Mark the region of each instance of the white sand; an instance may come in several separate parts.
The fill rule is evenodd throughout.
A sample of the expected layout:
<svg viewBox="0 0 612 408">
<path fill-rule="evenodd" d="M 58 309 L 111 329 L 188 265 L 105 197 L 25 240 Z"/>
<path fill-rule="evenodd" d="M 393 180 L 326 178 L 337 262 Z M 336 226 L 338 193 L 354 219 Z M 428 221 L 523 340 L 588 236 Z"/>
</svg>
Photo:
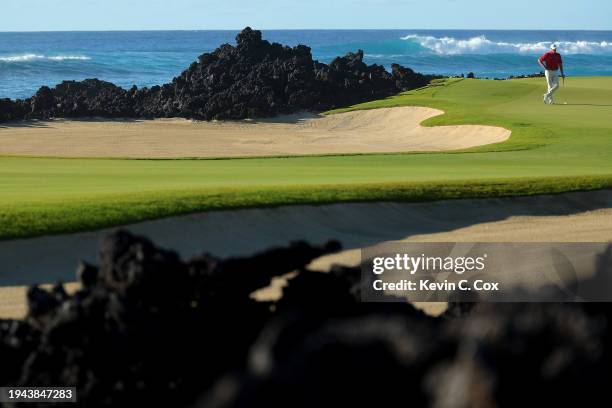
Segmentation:
<svg viewBox="0 0 612 408">
<path fill-rule="evenodd" d="M 14 287 L 4 287 L 0 288 L 0 319 L 23 318 L 27 311 L 27 306 L 26 295 L 28 287 L 26 286 L 18 286 Z M 69 293 L 75 293 L 80 287 L 80 285 L 76 283 L 69 283 L 65 285 L 65 290 Z M 52 285 L 42 285 L 42 288 L 51 289 Z"/>
<path fill-rule="evenodd" d="M 215 212 L 177 217 L 132 225 L 127 229 L 150 237 L 160 246 L 177 250 L 185 260 L 205 250 L 222 257 L 252 254 L 272 246 L 286 245 L 289 241 L 303 239 L 313 243 L 323 243 L 330 239 L 339 239 L 346 250 L 341 253 L 319 259 L 313 263 L 312 268 L 324 270 L 334 263 L 357 265 L 360 260 L 360 248 L 388 241 L 432 242 L 612 242 L 612 190 L 518 198 L 444 201 L 427 203 L 382 203 L 338 204 L 323 206 L 300 206 Z M 74 280 L 74 269 L 79 259 L 97 263 L 97 243 L 109 230 L 45 237 L 23 240 L 0 242 L 0 286 L 12 286 Z M 0 316 L 20 316 L 25 309 L 22 288 L 0 288 Z M 278 296 L 282 281 L 275 282 L 275 288 L 263 293 L 268 298 Z"/>
<path fill-rule="evenodd" d="M 223 157 L 363 153 L 376 153 L 455 150 L 504 141 L 510 137 L 510 131 L 499 127 L 481 126 L 456 126 L 420 127 L 422 121 L 444 113 L 438 110 L 421 107 L 402 107 L 353 112 L 326 116 L 307 114 L 286 116 L 267 120 L 226 122 L 202 122 L 178 119 L 108 121 L 103 120 L 77 121 L 66 120 L 36 121 L 0 126 L 0 154 L 66 157 L 127 157 L 136 158 L 191 157 Z"/>
</svg>

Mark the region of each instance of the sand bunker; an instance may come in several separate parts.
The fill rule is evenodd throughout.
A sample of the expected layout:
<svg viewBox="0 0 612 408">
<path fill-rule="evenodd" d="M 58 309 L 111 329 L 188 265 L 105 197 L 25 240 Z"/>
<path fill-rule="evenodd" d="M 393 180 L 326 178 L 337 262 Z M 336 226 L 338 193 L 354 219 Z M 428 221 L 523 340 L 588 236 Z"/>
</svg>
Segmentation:
<svg viewBox="0 0 612 408">
<path fill-rule="evenodd" d="M 313 243 L 323 243 L 330 239 L 340 239 L 346 251 L 316 260 L 311 266 L 316 269 L 325 270 L 335 263 L 353 266 L 360 263 L 360 248 L 388 241 L 431 242 L 612 242 L 612 190 L 519 198 L 469 200 L 456 200 L 422 203 L 369 203 L 337 204 L 322 206 L 292 206 L 276 208 L 225 211 L 188 215 L 130 225 L 129 230 L 149 237 L 159 246 L 177 250 L 185 260 L 206 250 L 220 257 L 250 255 L 273 246 L 282 246 L 291 241 L 303 239 Z M 10 288 L 0 288 L 0 317 L 21 316 L 25 310 L 24 288 L 15 286 L 35 283 L 50 283 L 58 280 L 73 281 L 76 263 L 81 260 L 97 263 L 98 242 L 109 230 L 98 231 L 0 242 L 0 286 L 14 286 Z M 260 292 L 261 298 L 273 298 L 279 294 L 284 281 L 278 279 L 270 289 Z"/>
<path fill-rule="evenodd" d="M 325 116 L 307 114 L 286 116 L 267 120 L 231 122 L 201 122 L 179 119 L 137 120 L 112 121 L 100 120 L 83 121 L 59 120 L 31 122 L 0 126 L 0 154 L 67 157 L 120 157 L 143 158 L 200 157 L 226 157 L 357 153 L 377 153 L 454 150 L 501 142 L 509 138 L 511 132 L 503 128 L 471 125 L 459 126 L 421 127 L 420 122 L 443 113 L 439 110 L 421 107 L 399 107 L 354 112 Z"/>
</svg>

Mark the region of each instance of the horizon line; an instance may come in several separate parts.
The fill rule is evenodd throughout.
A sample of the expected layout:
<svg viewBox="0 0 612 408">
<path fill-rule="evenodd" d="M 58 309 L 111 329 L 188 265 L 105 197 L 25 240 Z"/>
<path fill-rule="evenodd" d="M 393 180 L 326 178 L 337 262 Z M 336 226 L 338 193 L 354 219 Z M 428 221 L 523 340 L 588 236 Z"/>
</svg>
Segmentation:
<svg viewBox="0 0 612 408">
<path fill-rule="evenodd" d="M 249 27 L 259 31 L 357 31 L 398 31 L 402 30 L 427 31 L 489 31 L 493 32 L 506 31 L 534 31 L 557 32 L 593 32 L 595 31 L 612 32 L 612 28 L 608 29 L 553 29 L 549 30 L 545 29 L 529 29 L 523 28 L 519 29 L 505 28 L 497 28 L 493 29 L 489 28 L 253 28 L 252 26 L 246 26 L 242 28 L 195 29 L 97 29 L 99 30 L 83 29 L 51 30 L 18 30 L 0 31 L 0 33 L 74 33 L 82 32 L 84 33 L 91 32 L 215 32 L 231 32 L 242 31 L 244 28 Z"/>
</svg>

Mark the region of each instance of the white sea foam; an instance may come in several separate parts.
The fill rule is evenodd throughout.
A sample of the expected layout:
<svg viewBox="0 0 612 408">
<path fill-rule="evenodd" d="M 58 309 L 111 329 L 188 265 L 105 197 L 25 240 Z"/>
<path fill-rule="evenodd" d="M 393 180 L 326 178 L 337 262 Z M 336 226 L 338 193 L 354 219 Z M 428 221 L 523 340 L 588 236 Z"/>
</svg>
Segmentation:
<svg viewBox="0 0 612 408">
<path fill-rule="evenodd" d="M 431 50 L 438 54 L 445 55 L 472 54 L 492 54 L 496 53 L 523 54 L 528 54 L 547 51 L 552 42 L 548 41 L 526 43 L 494 42 L 483 36 L 479 36 L 466 39 L 458 39 L 451 37 L 444 37 L 422 36 L 413 34 L 402 37 L 402 39 L 415 42 L 419 44 L 423 47 Z M 557 41 L 556 43 L 560 52 L 566 54 L 585 54 L 612 53 L 612 42 L 604 41 L 599 42 L 589 41 Z"/>
<path fill-rule="evenodd" d="M 47 57 L 47 59 L 55 61 L 74 60 L 91 60 L 91 58 L 86 56 L 76 56 L 70 55 L 62 56 L 64 55 L 60 55 L 58 56 L 53 56 Z"/>
<path fill-rule="evenodd" d="M 91 60 L 91 58 L 86 56 L 78 55 L 64 55 L 48 56 L 36 54 L 21 54 L 23 55 L 0 56 L 0 61 L 5 62 L 26 62 L 42 60 L 55 61 L 78 60 Z"/>
<path fill-rule="evenodd" d="M 12 56 L 0 57 L 0 61 L 9 62 L 22 62 L 45 58 L 41 55 L 31 54 L 23 54 L 25 55 Z"/>
</svg>

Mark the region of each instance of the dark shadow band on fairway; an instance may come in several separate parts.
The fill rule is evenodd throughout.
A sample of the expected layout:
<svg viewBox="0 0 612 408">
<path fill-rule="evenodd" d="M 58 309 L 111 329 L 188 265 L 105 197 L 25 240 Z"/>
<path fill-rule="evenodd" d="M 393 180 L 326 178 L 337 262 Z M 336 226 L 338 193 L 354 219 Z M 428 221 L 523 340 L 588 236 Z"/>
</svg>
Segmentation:
<svg viewBox="0 0 612 408">
<path fill-rule="evenodd" d="M 612 104 L 595 104 L 581 103 L 575 104 L 577 103 L 567 103 L 561 104 L 557 103 L 556 105 L 563 106 L 583 106 L 602 107 L 612 107 Z"/>
<path fill-rule="evenodd" d="M 159 246 L 177 251 L 185 260 L 206 251 L 221 257 L 248 255 L 276 246 L 286 245 L 289 241 L 302 240 L 320 244 L 334 238 L 341 241 L 344 249 L 357 249 L 383 242 L 404 239 L 411 236 L 447 232 L 474 225 L 503 220 L 513 216 L 558 216 L 579 214 L 596 210 L 612 208 L 612 190 L 510 198 L 453 200 L 422 203 L 350 203 L 319 206 L 290 206 L 275 208 L 231 210 L 181 216 L 131 225 L 124 228 L 149 237 Z M 81 259 L 96 264 L 99 240 L 111 230 L 106 230 L 0 242 L 0 287 L 75 280 L 74 270 Z M 612 229 L 604 231 L 606 241 L 612 241 Z M 572 227 L 568 225 L 567 230 L 570 236 Z"/>
</svg>

